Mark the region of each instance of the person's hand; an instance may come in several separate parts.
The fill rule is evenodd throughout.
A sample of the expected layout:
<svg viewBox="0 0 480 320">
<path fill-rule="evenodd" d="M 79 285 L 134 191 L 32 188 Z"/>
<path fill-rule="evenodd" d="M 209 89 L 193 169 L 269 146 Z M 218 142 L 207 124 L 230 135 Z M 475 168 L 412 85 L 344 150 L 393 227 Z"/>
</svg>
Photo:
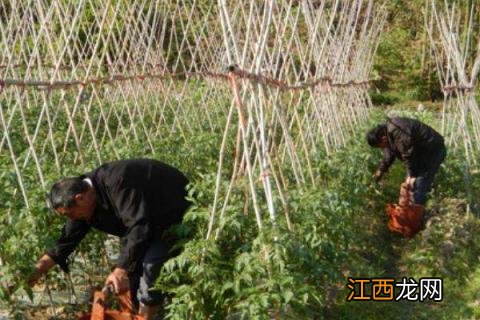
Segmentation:
<svg viewBox="0 0 480 320">
<path fill-rule="evenodd" d="M 41 278 L 42 274 L 40 274 L 37 272 L 35 272 L 34 275 L 31 276 L 28 280 L 28 286 L 30 287 L 34 287 L 40 278 Z"/>
<path fill-rule="evenodd" d="M 383 172 L 379 170 L 378 170 L 374 173 L 373 178 L 376 182 L 380 181 L 381 177 L 382 179 L 383 173 Z"/>
<path fill-rule="evenodd" d="M 129 280 L 127 271 L 121 268 L 117 267 L 118 268 L 115 268 L 113 272 L 108 276 L 105 284 L 107 285 L 111 284 L 113 287 L 115 295 L 116 294 L 122 294 L 128 290 L 129 288 Z"/>
<path fill-rule="evenodd" d="M 405 181 L 408 186 L 409 186 L 411 190 L 412 189 L 414 188 L 416 178 L 411 176 L 408 176 Z"/>
<path fill-rule="evenodd" d="M 43 255 L 38 261 L 35 266 L 35 270 L 33 274 L 28 280 L 28 286 L 33 287 L 41 277 L 45 274 L 55 265 L 55 261 L 47 255 Z"/>
</svg>

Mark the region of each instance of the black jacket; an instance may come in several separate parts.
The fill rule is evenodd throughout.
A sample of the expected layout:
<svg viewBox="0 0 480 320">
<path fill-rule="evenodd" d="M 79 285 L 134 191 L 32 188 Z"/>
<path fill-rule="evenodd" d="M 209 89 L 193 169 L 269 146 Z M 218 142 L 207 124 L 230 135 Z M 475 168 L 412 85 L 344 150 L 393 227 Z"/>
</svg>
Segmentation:
<svg viewBox="0 0 480 320">
<path fill-rule="evenodd" d="M 168 165 L 155 160 L 143 159 L 133 159 L 113 162 L 104 164 L 95 170 L 82 176 L 91 180 L 96 192 L 96 204 L 95 211 L 90 221 L 68 219 L 64 226 L 61 235 L 56 244 L 47 254 L 63 269 L 67 270 L 67 258 L 92 227 L 105 232 L 122 238 L 122 246 L 119 259 L 118 266 L 132 273 L 139 266 L 151 239 L 155 237 L 161 237 L 164 230 L 175 224 L 180 223 L 189 203 L 185 198 L 188 180 L 180 171 Z"/>
<path fill-rule="evenodd" d="M 439 153 L 445 149 L 444 140 L 439 133 L 429 126 L 417 120 L 408 118 L 396 117 L 387 120 L 386 126 L 388 147 L 383 150 L 384 156 L 379 169 L 382 173 L 387 171 L 397 157 L 406 165 L 408 175 L 415 177 L 420 175 L 428 170 L 431 162 Z"/>
</svg>

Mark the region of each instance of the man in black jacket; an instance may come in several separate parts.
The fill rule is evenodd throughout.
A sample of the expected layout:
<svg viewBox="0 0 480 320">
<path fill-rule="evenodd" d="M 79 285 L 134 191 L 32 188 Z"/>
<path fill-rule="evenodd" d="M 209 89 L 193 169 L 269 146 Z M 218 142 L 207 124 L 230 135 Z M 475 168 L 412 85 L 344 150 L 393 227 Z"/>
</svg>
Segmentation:
<svg viewBox="0 0 480 320">
<path fill-rule="evenodd" d="M 446 150 L 443 137 L 439 133 L 429 126 L 417 120 L 403 117 L 396 117 L 387 120 L 386 123 L 379 125 L 368 132 L 367 136 L 367 140 L 370 146 L 383 149 L 383 159 L 378 170 L 374 173 L 374 178 L 378 181 L 389 168 L 396 158 L 404 162 L 407 170 L 407 182 L 413 189 L 414 204 L 425 205 L 428 193 L 431 189 L 434 177 L 438 170 L 446 155 Z"/>
<path fill-rule="evenodd" d="M 60 237 L 55 245 L 37 262 L 36 271 L 30 281 L 31 286 L 56 263 L 65 271 L 68 271 L 67 258 L 92 227 L 121 238 L 121 250 L 116 268 L 107 278 L 106 283 L 111 284 L 117 295 L 131 289 L 133 303 L 140 304 L 139 313 L 145 316 L 147 320 L 152 318 L 162 301 L 162 296 L 160 292 L 149 289 L 153 286 L 162 265 L 171 255 L 172 240 L 164 236 L 164 231 L 174 224 L 179 224 L 190 203 L 185 199 L 188 180 L 181 172 L 174 168 L 158 161 L 146 159 L 133 159 L 106 163 L 95 170 L 79 177 L 67 178 L 55 183 L 50 192 L 50 203 L 57 213 L 67 218 Z"/>
</svg>

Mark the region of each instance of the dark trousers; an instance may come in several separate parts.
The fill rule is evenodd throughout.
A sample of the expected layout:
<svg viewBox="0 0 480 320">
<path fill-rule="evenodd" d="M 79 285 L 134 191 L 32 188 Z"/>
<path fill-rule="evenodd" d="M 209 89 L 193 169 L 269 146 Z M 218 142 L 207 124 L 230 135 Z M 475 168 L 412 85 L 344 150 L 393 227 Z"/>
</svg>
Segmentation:
<svg viewBox="0 0 480 320">
<path fill-rule="evenodd" d="M 427 196 L 430 191 L 431 190 L 434 178 L 446 156 L 446 150 L 444 146 L 437 154 L 433 157 L 428 169 L 417 176 L 415 182 L 413 195 L 415 204 L 425 205 L 427 200 Z"/>
<path fill-rule="evenodd" d="M 173 240 L 156 239 L 152 239 L 152 242 L 146 252 L 141 266 L 134 272 L 130 274 L 130 290 L 132 301 L 137 308 L 140 302 L 145 305 L 158 305 L 162 303 L 164 297 L 161 291 L 154 288 L 156 280 L 164 263 L 172 257 L 178 254 L 178 252 L 171 252 L 174 242 Z"/>
</svg>

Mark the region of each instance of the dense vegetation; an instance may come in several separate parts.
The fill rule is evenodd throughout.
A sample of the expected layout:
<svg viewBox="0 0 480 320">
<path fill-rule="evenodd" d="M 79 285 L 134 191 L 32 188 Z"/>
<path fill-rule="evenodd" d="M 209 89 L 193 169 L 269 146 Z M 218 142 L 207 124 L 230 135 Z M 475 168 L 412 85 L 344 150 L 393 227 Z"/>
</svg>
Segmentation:
<svg viewBox="0 0 480 320">
<path fill-rule="evenodd" d="M 215 319 L 224 319 L 234 315 L 248 315 L 254 318 L 322 318 L 375 319 L 381 314 L 388 319 L 419 318 L 467 318 L 479 316 L 474 302 L 479 298 L 474 288 L 478 280 L 478 255 L 480 248 L 480 238 L 474 230 L 480 225 L 477 216 L 468 211 L 463 179 L 461 155 L 451 152 L 437 179 L 437 184 L 429 204 L 427 228 L 411 241 L 388 233 L 384 211 L 385 203 L 397 201 L 398 187 L 404 176 L 404 169 L 398 163 L 381 185 L 372 182 L 371 176 L 380 158 L 379 152 L 368 147 L 363 140 L 365 127 L 358 130 L 358 134 L 343 151 L 330 158 L 319 157 L 315 167 L 323 182 L 316 187 L 299 188 L 290 192 L 289 199 L 295 228 L 289 233 L 283 224 L 259 236 L 252 232 L 255 228 L 253 218 L 242 215 L 241 204 L 229 208 L 227 220 L 218 242 L 203 242 L 208 214 L 209 184 L 213 186 L 213 176 L 203 176 L 202 182 L 194 186 L 204 194 L 197 199 L 197 205 L 189 212 L 185 226 L 194 230 L 195 240 L 187 243 L 183 254 L 167 265 L 159 283 L 161 287 L 174 294 L 172 302 L 167 308 L 172 319 L 201 319 L 209 316 Z M 400 280 L 402 276 L 418 279 L 424 276 L 444 278 L 444 301 L 440 303 L 411 303 L 346 302 L 348 277 L 394 277 Z M 434 114 L 409 114 L 435 126 Z M 480 185 L 478 173 L 473 180 L 475 191 Z M 382 119 L 380 112 L 372 117 L 370 124 Z"/>
<path fill-rule="evenodd" d="M 364 140 L 365 131 L 372 125 L 384 119 L 385 109 L 372 111 L 369 121 L 356 129 L 356 133 L 344 148 L 332 156 L 318 155 L 312 164 L 319 182 L 315 185 L 292 186 L 288 194 L 288 204 L 294 230 L 288 231 L 282 215 L 275 227 L 267 224 L 263 233 L 258 233 L 252 213 L 245 209 L 244 184 L 239 183 L 233 191 L 217 240 L 204 240 L 213 197 L 222 123 L 214 130 L 200 124 L 189 137 L 171 135 L 152 155 L 141 136 L 130 143 L 120 140 L 114 141 L 101 152 L 104 160 L 115 159 L 114 148 L 121 157 L 142 156 L 146 154 L 176 166 L 186 173 L 192 182 L 190 192 L 194 204 L 185 217 L 185 223 L 175 230 L 182 238 L 183 253 L 166 265 L 157 285 L 170 294 L 164 312 L 170 319 L 238 319 L 247 315 L 253 319 L 289 318 L 306 319 L 405 319 L 454 319 L 479 318 L 480 250 L 479 220 L 480 174 L 478 170 L 466 177 L 462 150 L 450 150 L 446 161 L 436 179 L 436 186 L 429 201 L 426 228 L 412 240 L 406 240 L 390 233 L 386 227 L 385 204 L 397 200 L 399 183 L 404 179 L 404 169 L 398 162 L 380 184 L 374 183 L 371 176 L 381 158 L 380 152 L 368 147 Z M 15 190 L 17 181 L 7 154 L 0 156 L 0 224 L 12 228 L 0 228 L 0 298 L 19 319 L 28 305 L 21 296 L 25 293 L 32 294 L 25 281 L 32 270 L 32 263 L 55 239 L 62 224 L 61 218 L 51 214 L 45 205 L 45 193 L 38 185 L 33 164 L 24 169 L 32 173 L 25 183 L 39 191 L 32 194 L 30 211 L 25 208 L 21 196 Z M 423 26 L 423 0 L 407 1 L 394 0 L 388 4 L 391 13 L 376 61 L 375 72 L 379 79 L 372 90 L 373 101 L 378 105 L 440 99 L 441 95 Z M 346 302 L 348 276 L 355 277 L 414 277 L 442 277 L 444 281 L 444 302 Z M 81 292 L 101 284 L 111 265 L 104 246 L 106 238 L 103 234 L 92 232 L 82 243 L 74 258 L 71 280 L 57 269 L 41 284 L 49 284 L 46 289 L 68 293 L 72 286 Z M 95 167 L 97 160 L 94 154 L 86 154 L 83 166 L 69 166 L 77 155 L 66 152 L 62 159 L 64 175 L 73 175 Z M 434 109 L 419 113 L 397 107 L 395 112 L 418 118 L 438 128 L 438 116 Z M 48 186 L 58 178 L 57 171 L 47 165 L 43 168 Z M 67 125 L 56 128 L 56 139 L 63 141 Z M 229 103 L 228 99 L 216 101 L 215 107 L 225 110 Z M 200 87 L 192 96 L 192 104 L 199 102 L 202 92 Z M 22 128 L 18 124 L 18 130 L 11 130 L 13 139 L 22 135 Z M 233 154 L 234 140 L 232 136 L 226 153 Z M 232 164 L 226 163 L 224 175 L 228 177 Z M 198 112 L 184 112 L 193 118 L 198 117 Z M 31 113 L 30 118 L 34 127 L 36 114 Z M 27 147 L 17 146 L 24 151 L 23 157 L 27 156 Z M 48 302 L 48 290 L 42 298 Z"/>
<path fill-rule="evenodd" d="M 183 254 L 166 264 L 158 285 L 171 294 L 165 312 L 173 319 L 202 318 L 225 319 L 245 315 L 255 318 L 326 318 L 375 319 L 382 313 L 387 319 L 414 318 L 467 318 L 480 316 L 475 305 L 479 298 L 476 288 L 480 279 L 478 260 L 480 245 L 478 213 L 472 213 L 464 183 L 462 154 L 451 150 L 437 178 L 437 183 L 429 204 L 429 216 L 426 229 L 410 241 L 388 233 L 384 211 L 385 203 L 396 201 L 399 185 L 404 176 L 404 168 L 397 163 L 381 184 L 374 183 L 371 176 L 381 156 L 378 150 L 369 148 L 364 142 L 364 133 L 369 126 L 383 119 L 383 111 L 375 111 L 368 123 L 361 127 L 345 148 L 331 157 L 319 156 L 314 162 L 315 174 L 322 180 L 318 185 L 292 188 L 289 193 L 288 202 L 294 229 L 288 232 L 282 217 L 276 227 L 268 226 L 262 234 L 258 234 L 253 214 L 244 215 L 243 187 L 233 191 L 235 201 L 229 206 L 217 241 L 204 241 L 215 182 L 215 173 L 219 141 L 218 133 L 205 131 L 188 140 L 180 139 L 164 145 L 155 156 L 184 170 L 192 180 L 191 193 L 195 203 L 187 215 L 184 224 L 176 230 L 185 240 Z M 15 262 L 2 266 L 2 283 L 15 283 L 16 295 L 10 296 L 2 287 L 2 300 L 9 301 L 16 312 L 23 310 L 18 299 L 33 261 L 56 236 L 62 219 L 53 215 L 43 206 L 43 193 L 38 191 L 38 202 L 29 213 L 18 203 L 10 216 L 2 216 L 2 224 L 13 224 L 16 228 L 1 228 L 2 245 L 0 255 L 4 261 Z M 346 302 L 348 277 L 411 277 L 418 279 L 423 276 L 444 278 L 444 299 L 443 303 L 396 302 Z M 73 265 L 73 282 L 83 291 L 85 283 L 101 284 L 108 269 L 105 251 L 98 252 L 106 238 L 98 233 L 93 233 L 83 242 Z M 61 272 L 49 275 L 50 289 L 66 290 L 68 282 Z M 405 113 L 437 126 L 436 113 Z M 142 154 L 144 146 L 136 145 L 120 150 L 125 157 Z M 474 199 L 479 199 L 480 177 L 477 171 L 472 177 Z M 72 174 L 77 171 L 72 169 L 65 174 Z M 2 185 L 3 190 L 9 190 L 8 185 Z M 58 177 L 51 175 L 49 179 L 53 181 Z"/>
<path fill-rule="evenodd" d="M 378 104 L 392 104 L 413 101 L 438 101 L 444 99 L 437 75 L 437 67 L 433 55 L 425 25 L 428 21 L 425 4 L 430 1 L 418 0 L 391 0 L 386 2 L 389 14 L 383 35 L 375 58 L 374 75 L 378 78 L 371 92 L 373 103 Z M 467 21 L 468 14 L 473 6 L 472 24 L 477 31 L 480 24 L 480 4 L 473 0 L 465 0 L 456 2 L 461 9 L 463 21 Z M 467 66 L 471 66 L 477 53 L 477 48 L 473 45 L 466 59 Z M 466 37 L 464 28 L 458 37 L 462 38 Z M 442 6 L 442 1 L 437 1 L 437 5 Z M 444 3 L 453 3 L 451 0 Z"/>
</svg>

